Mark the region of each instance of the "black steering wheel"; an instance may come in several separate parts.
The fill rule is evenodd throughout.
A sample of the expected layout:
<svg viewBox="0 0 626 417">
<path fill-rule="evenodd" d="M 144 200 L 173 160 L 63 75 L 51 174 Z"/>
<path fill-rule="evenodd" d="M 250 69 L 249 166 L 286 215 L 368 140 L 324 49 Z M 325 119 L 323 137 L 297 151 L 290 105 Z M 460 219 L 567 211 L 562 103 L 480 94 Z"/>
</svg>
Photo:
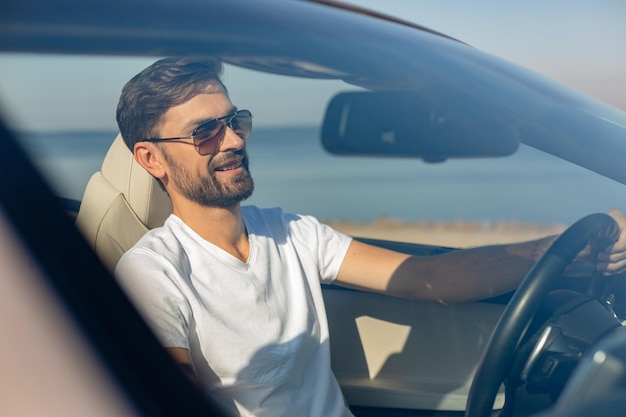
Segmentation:
<svg viewBox="0 0 626 417">
<path fill-rule="evenodd" d="M 516 351 L 537 310 L 564 270 L 587 245 L 601 242 L 607 245 L 616 241 L 619 235 L 619 229 L 614 219 L 607 214 L 592 214 L 578 221 L 561 234 L 527 274 L 508 304 L 493 331 L 475 373 L 467 402 L 465 417 L 486 417 L 491 415 L 493 404 L 499 388 L 507 373 L 515 357 Z"/>
</svg>

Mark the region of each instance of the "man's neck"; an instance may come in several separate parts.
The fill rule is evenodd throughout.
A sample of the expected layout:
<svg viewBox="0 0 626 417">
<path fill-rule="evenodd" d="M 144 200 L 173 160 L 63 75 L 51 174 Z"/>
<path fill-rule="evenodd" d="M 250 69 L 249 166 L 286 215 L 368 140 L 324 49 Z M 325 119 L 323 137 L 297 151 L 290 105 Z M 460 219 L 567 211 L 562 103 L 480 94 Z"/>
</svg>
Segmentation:
<svg viewBox="0 0 626 417">
<path fill-rule="evenodd" d="M 174 203 L 174 209 L 173 213 L 177 216 L 203 238 L 239 259 L 243 262 L 247 262 L 249 255 L 249 243 L 244 221 L 242 216 L 240 204 L 226 208 L 204 207 L 194 203 L 186 201 L 181 204 Z"/>
</svg>

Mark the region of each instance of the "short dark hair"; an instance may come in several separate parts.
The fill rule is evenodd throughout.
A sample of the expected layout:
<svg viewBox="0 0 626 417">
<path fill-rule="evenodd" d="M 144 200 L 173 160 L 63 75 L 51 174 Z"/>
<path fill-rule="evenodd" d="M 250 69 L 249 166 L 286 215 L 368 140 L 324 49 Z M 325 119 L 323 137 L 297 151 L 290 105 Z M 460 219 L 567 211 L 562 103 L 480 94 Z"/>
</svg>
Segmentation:
<svg viewBox="0 0 626 417">
<path fill-rule="evenodd" d="M 156 129 L 162 117 L 169 108 L 179 105 L 189 100 L 212 84 L 218 84 L 227 95 L 227 91 L 220 78 L 223 68 L 221 61 L 204 58 L 164 58 L 151 65 L 135 76 L 123 87 L 116 113 L 116 118 L 120 132 L 127 146 L 132 151 L 136 143 L 144 139 L 155 137 L 158 133 Z"/>
</svg>

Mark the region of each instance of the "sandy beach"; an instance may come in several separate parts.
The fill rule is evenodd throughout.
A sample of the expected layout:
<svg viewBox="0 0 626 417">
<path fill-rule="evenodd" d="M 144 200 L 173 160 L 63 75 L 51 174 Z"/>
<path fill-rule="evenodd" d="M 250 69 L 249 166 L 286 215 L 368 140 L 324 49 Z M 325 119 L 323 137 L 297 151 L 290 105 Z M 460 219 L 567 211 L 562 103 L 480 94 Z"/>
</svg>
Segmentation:
<svg viewBox="0 0 626 417">
<path fill-rule="evenodd" d="M 391 219 L 380 219 L 372 222 L 362 223 L 328 220 L 323 222 L 342 232 L 352 236 L 400 241 L 454 247 L 465 248 L 486 245 L 526 241 L 561 233 L 566 227 L 562 225 L 552 225 L 530 224 L 511 222 L 501 222 L 479 223 L 461 221 L 453 222 L 408 222 Z"/>
</svg>

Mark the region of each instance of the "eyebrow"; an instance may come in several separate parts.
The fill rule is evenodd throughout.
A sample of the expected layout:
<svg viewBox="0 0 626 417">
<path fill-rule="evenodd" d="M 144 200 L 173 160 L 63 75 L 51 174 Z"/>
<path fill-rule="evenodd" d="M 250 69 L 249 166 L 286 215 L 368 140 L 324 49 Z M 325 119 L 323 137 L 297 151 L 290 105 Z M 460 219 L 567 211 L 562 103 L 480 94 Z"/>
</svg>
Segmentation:
<svg viewBox="0 0 626 417">
<path fill-rule="evenodd" d="M 237 111 L 238 110 L 237 106 L 232 106 L 226 114 L 222 116 L 210 118 L 206 118 L 194 119 L 188 122 L 185 126 L 183 130 L 183 131 L 192 133 L 195 128 L 202 124 L 212 120 L 216 120 L 217 119 L 231 114 Z"/>
</svg>

